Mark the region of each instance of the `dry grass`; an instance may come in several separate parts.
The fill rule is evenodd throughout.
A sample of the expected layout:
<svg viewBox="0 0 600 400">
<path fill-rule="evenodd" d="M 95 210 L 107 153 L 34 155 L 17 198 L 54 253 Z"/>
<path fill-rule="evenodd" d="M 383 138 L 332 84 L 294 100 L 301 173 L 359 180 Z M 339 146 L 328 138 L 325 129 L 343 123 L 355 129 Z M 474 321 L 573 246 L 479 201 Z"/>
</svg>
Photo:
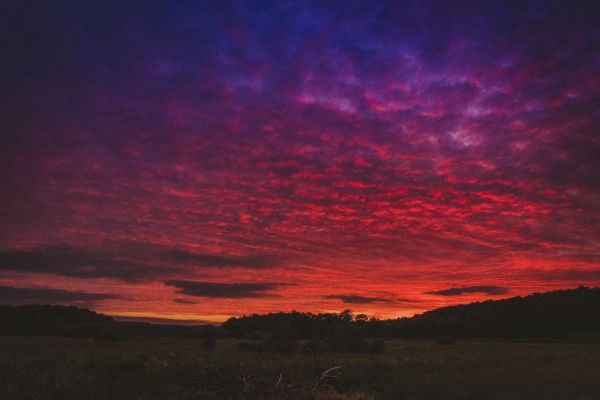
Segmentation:
<svg viewBox="0 0 600 400">
<path fill-rule="evenodd" d="M 241 400 L 282 400 L 453 399 L 548 399 L 600 399 L 600 383 L 596 375 L 600 368 L 600 345 L 491 343 L 459 343 L 453 346 L 440 346 L 432 342 L 389 341 L 383 354 L 359 354 L 327 353 L 311 355 L 297 353 L 287 354 L 239 353 L 235 341 L 219 341 L 213 351 L 205 350 L 199 341 L 191 339 L 151 339 L 135 341 L 104 342 L 48 338 L 0 338 L 0 399 L 7 400 Z"/>
</svg>

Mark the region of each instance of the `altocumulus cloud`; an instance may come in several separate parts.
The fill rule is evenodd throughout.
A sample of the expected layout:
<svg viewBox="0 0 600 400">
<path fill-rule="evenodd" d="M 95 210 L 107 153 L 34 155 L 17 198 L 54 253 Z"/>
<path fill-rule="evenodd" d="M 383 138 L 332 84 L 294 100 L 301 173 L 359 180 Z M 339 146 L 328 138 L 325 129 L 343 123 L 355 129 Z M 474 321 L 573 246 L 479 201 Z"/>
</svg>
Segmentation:
<svg viewBox="0 0 600 400">
<path fill-rule="evenodd" d="M 490 286 L 483 285 L 479 286 L 472 286 L 452 288 L 442 290 L 425 292 L 427 294 L 445 296 L 457 296 L 465 294 L 480 293 L 491 295 L 500 295 L 505 294 L 509 292 L 508 288 L 503 287 L 499 286 Z"/>
<path fill-rule="evenodd" d="M 169 280 L 164 283 L 177 288 L 176 293 L 192 296 L 216 298 L 254 298 L 271 297 L 275 295 L 271 292 L 282 286 L 288 285 L 284 283 L 273 283 L 269 282 L 261 283 L 222 283 L 182 280 Z"/>
</svg>

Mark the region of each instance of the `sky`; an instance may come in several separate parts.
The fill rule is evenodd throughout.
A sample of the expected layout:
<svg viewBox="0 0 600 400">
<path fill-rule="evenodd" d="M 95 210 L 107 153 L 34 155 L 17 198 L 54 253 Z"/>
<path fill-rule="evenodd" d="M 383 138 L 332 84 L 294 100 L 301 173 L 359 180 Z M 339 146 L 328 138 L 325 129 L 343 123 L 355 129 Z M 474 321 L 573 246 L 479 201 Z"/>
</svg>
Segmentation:
<svg viewBox="0 0 600 400">
<path fill-rule="evenodd" d="M 600 4 L 595 1 L 276 1 L 170 1 L 6 1 L 0 7 L 0 304 L 50 303 L 82 306 L 115 316 L 216 322 L 244 314 L 283 311 L 337 312 L 346 309 L 385 319 L 408 316 L 441 306 L 600 283 Z"/>
</svg>

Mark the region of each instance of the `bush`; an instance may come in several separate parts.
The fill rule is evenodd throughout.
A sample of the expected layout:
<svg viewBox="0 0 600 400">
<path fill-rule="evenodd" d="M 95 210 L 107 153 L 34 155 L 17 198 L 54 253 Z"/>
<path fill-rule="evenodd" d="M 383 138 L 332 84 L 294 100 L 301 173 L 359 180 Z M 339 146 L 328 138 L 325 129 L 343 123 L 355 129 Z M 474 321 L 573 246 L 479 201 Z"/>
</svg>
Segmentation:
<svg viewBox="0 0 600 400">
<path fill-rule="evenodd" d="M 442 335 L 437 338 L 435 342 L 436 344 L 445 345 L 452 345 L 456 344 L 456 340 L 452 337 L 446 335 Z"/>
</svg>

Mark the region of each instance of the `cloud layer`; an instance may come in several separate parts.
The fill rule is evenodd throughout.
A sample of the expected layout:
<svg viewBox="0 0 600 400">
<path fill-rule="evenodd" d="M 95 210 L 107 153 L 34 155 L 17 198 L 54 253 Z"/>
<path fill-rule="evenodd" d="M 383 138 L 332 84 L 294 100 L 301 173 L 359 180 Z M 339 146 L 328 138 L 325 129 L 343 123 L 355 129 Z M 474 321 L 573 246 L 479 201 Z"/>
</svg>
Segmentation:
<svg viewBox="0 0 600 400">
<path fill-rule="evenodd" d="M 298 309 L 313 311 L 338 309 L 344 301 L 361 311 L 384 316 L 408 315 L 433 307 L 508 293 L 463 289 L 486 286 L 511 289 L 511 295 L 598 282 L 600 255 L 600 116 L 598 109 L 600 53 L 599 6 L 591 2 L 376 2 L 277 2 L 270 4 L 208 2 L 147 5 L 109 1 L 4 6 L 0 37 L 3 53 L 0 68 L 0 186 L 0 284 L 19 286 L 67 287 L 90 293 L 108 285 L 128 299 L 97 300 L 100 311 L 222 319 L 243 313 Z M 363 300 L 383 297 L 417 300 L 403 303 Z M 360 293 L 358 297 L 323 298 L 333 293 Z M 175 292 L 205 297 L 191 303 Z M 442 295 L 459 290 L 463 296 Z"/>
</svg>

